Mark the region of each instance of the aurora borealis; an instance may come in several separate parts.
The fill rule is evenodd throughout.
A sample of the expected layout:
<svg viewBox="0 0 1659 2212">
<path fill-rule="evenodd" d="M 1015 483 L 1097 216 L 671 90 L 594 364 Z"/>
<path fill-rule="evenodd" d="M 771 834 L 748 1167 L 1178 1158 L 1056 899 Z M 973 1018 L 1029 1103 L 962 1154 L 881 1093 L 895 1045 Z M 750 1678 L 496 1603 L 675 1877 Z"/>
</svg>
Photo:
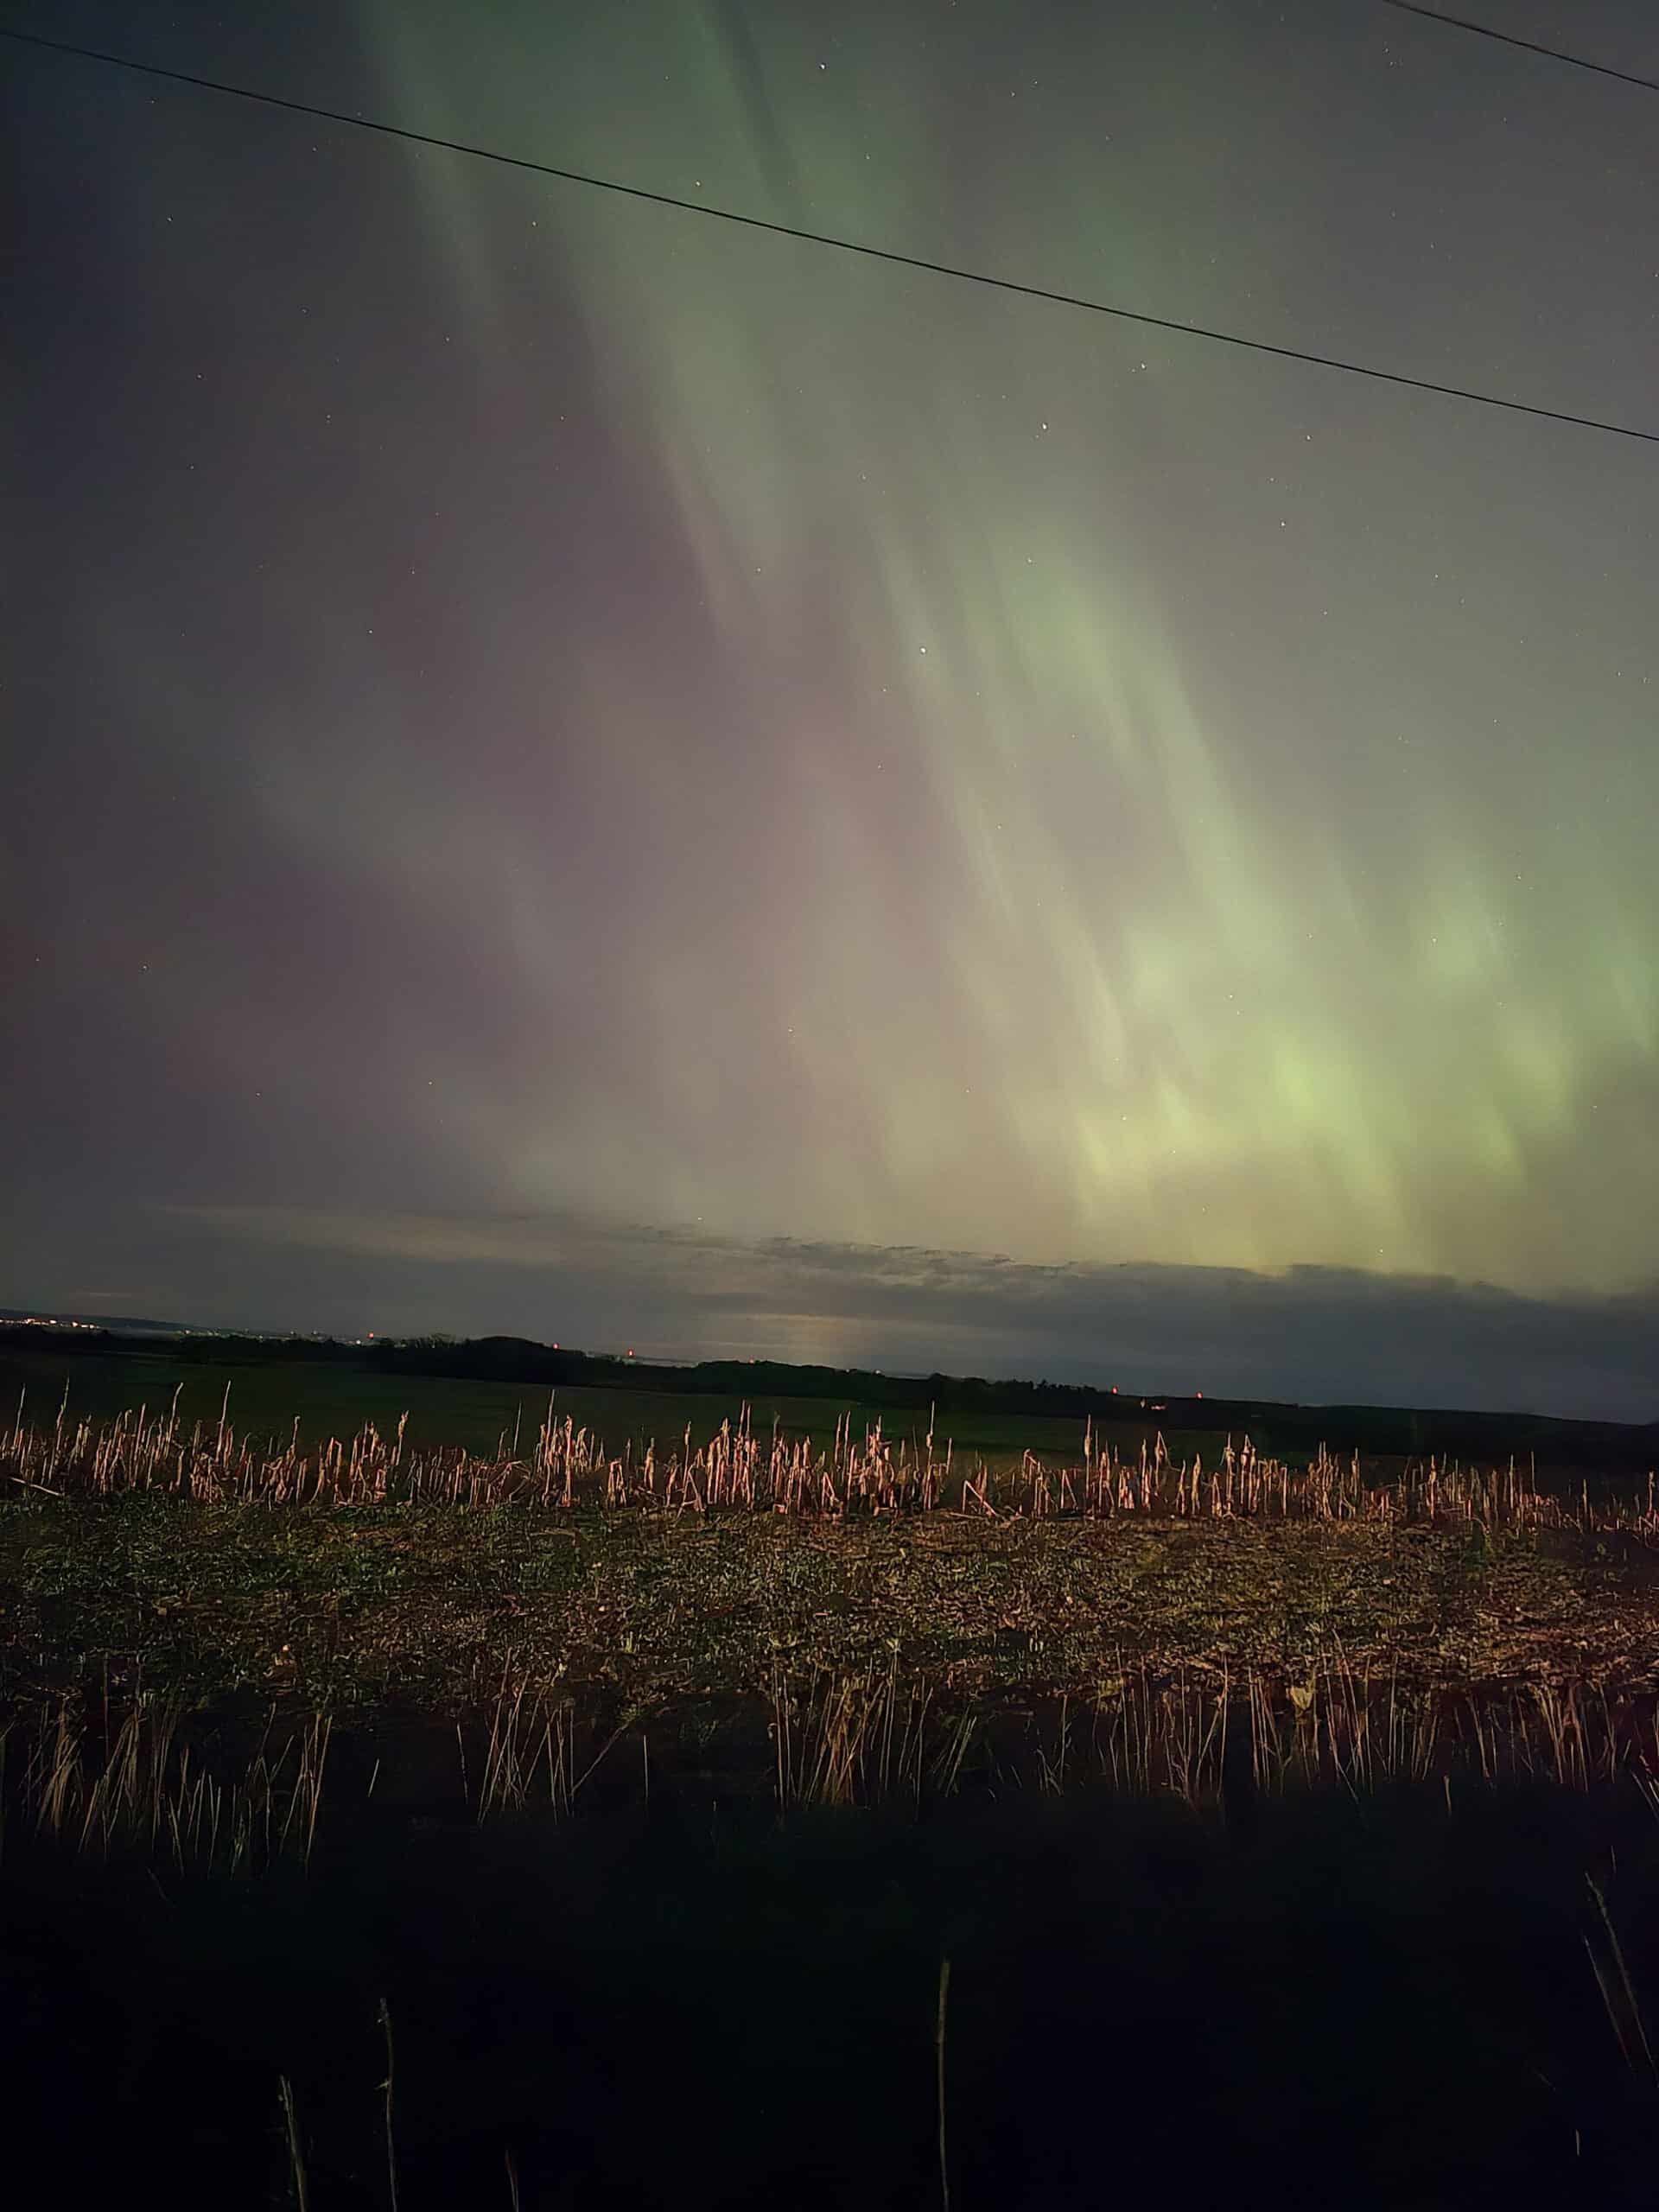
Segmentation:
<svg viewBox="0 0 1659 2212">
<path fill-rule="evenodd" d="M 756 1354 L 1343 1396 L 1659 1416 L 1659 870 L 1655 448 L 1235 352 L 21 48 L 7 53 L 6 126 L 26 213 L 12 328 L 16 543 L 3 857 L 12 969 L 0 1130 L 10 1166 L 0 1300 L 260 1326 L 493 1329 L 678 1356 Z M 1654 98 L 1363 3 L 997 6 L 282 7 L 248 24 L 65 1 L 16 25 L 734 209 L 1542 404 L 1659 429 Z M 1638 69 L 1659 61 L 1646 10 L 1491 5 L 1491 21 Z"/>
</svg>

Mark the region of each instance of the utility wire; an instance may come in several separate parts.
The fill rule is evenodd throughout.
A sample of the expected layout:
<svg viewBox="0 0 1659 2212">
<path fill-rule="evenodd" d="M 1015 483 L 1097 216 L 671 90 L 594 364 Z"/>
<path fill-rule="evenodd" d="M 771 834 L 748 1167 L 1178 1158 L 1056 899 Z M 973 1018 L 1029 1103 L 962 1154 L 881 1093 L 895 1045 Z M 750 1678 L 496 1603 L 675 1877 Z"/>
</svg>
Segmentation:
<svg viewBox="0 0 1659 2212">
<path fill-rule="evenodd" d="M 1492 40 L 1522 50 L 1643 89 L 1659 91 L 1659 79 L 1627 72 L 1498 30 L 1487 26 L 1421 4 L 1421 0 L 1381 0 L 1381 3 L 1425 19 Z"/>
<path fill-rule="evenodd" d="M 843 251 L 1151 327 L 1529 416 L 1658 445 L 1659 432 L 1556 410 L 1162 316 L 723 208 L 469 143 L 41 35 L 1 28 L 0 35 L 14 41 L 421 145 Z"/>
</svg>

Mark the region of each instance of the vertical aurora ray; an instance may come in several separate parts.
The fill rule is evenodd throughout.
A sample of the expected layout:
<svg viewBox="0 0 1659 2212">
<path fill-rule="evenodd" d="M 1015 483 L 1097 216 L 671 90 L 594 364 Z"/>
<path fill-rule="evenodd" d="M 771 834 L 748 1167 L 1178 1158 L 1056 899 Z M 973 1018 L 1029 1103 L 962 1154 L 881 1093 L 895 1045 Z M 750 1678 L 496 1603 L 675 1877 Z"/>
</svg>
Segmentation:
<svg viewBox="0 0 1659 2212">
<path fill-rule="evenodd" d="M 1523 1226 L 1524 1195 L 1565 1174 L 1602 1107 L 1652 1089 L 1656 1042 L 1656 906 L 1626 817 L 1582 802 L 1601 761 L 1645 787 L 1637 719 L 1624 701 L 1579 752 L 1532 745 L 1517 671 L 1482 671 L 1479 629 L 1448 637 L 1442 667 L 1480 691 L 1451 703 L 1408 669 L 1388 700 L 1357 696 L 1345 733 L 1310 721 L 1260 744 L 1249 709 L 1186 676 L 1208 616 L 1160 543 L 1160 499 L 1224 505 L 1295 437 L 1332 396 L 1191 346 L 779 240 L 425 158 L 435 254 L 457 310 L 499 334 L 537 312 L 505 272 L 531 205 L 558 266 L 543 276 L 579 315 L 617 409 L 660 484 L 665 521 L 747 718 L 750 743 L 716 771 L 738 784 L 764 754 L 771 811 L 755 828 L 788 847 L 793 917 L 783 945 L 727 944 L 760 1014 L 743 1049 L 789 1068 L 804 1124 L 762 1147 L 745 1176 L 715 1147 L 656 1178 L 661 1201 L 810 1233 L 993 1244 L 1033 1257 L 1142 1255 L 1268 1268 L 1303 1262 L 1618 1279 L 1642 1262 L 1635 1238 Z M 407 10 L 382 10 L 369 34 L 397 112 L 774 217 L 932 246 L 941 223 L 961 258 L 1023 270 L 1042 208 L 1071 208 L 1075 262 L 1102 290 L 1149 287 L 1180 244 L 1158 208 L 1115 212 L 1079 144 L 985 149 L 964 188 L 957 118 L 913 85 L 899 135 L 883 137 L 881 86 L 859 80 L 838 99 L 807 38 L 713 8 L 638 12 L 626 67 L 592 26 L 555 48 L 526 21 L 513 50 L 541 76 L 527 99 L 450 80 Z M 696 965 L 669 948 L 668 1064 L 696 1070 L 712 1015 Z M 663 79 L 614 142 L 584 126 L 576 105 L 651 55 Z M 563 1197 L 531 1102 L 514 1141 L 526 1201 Z M 1495 702 L 1515 718 L 1517 751 L 1495 786 L 1491 747 L 1467 726 Z M 1338 505 L 1387 513 L 1382 458 L 1343 477 Z M 1364 580 L 1332 573 L 1312 593 L 1362 624 Z M 830 59 L 839 81 L 884 50 L 865 22 Z M 686 736 L 668 717 L 643 741 L 642 788 Z M 1439 524 L 1449 563 L 1482 527 L 1462 512 Z M 1221 408 L 1240 412 L 1230 466 L 1215 452 Z M 1300 524 L 1320 496 L 1303 466 Z"/>
</svg>

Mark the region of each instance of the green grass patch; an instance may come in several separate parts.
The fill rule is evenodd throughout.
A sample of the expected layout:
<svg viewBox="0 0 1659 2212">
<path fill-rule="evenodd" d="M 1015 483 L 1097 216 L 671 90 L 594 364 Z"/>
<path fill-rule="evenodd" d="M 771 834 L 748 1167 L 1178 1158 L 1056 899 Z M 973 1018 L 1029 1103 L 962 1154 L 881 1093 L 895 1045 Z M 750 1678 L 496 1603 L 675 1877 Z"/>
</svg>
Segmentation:
<svg viewBox="0 0 1659 2212">
<path fill-rule="evenodd" d="M 378 1375 L 364 1369 L 316 1363 L 204 1364 L 179 1360 L 162 1348 L 102 1354 L 9 1353 L 0 1357 L 0 1419 L 10 1419 L 22 1394 L 29 1422 L 49 1427 L 67 1389 L 69 1416 L 106 1420 L 138 1408 L 165 1408 L 177 1391 L 183 1425 L 217 1423 L 229 1389 L 228 1418 L 239 1434 L 287 1440 L 297 1421 L 302 1444 L 352 1437 L 368 1423 L 388 1433 L 407 1412 L 409 1443 L 416 1451 L 452 1446 L 491 1456 L 518 1431 L 523 1450 L 529 1452 L 550 1407 L 548 1388 L 435 1376 Z M 887 1437 L 922 1440 L 928 1427 L 926 1413 L 815 1397 L 753 1396 L 570 1387 L 556 1392 L 556 1412 L 595 1433 L 613 1452 L 655 1440 L 660 1450 L 680 1444 L 689 1426 L 696 1449 L 749 1404 L 756 1435 L 769 1436 L 775 1419 L 785 1434 L 829 1447 L 838 1421 L 850 1414 L 855 1439 L 880 1420 Z M 998 1467 L 1019 1461 L 1027 1450 L 1074 1465 L 1081 1456 L 1083 1423 L 1031 1415 L 963 1413 L 938 1421 L 935 1443 Z M 1178 1460 L 1201 1452 L 1211 1463 L 1226 1440 L 1221 1432 L 1165 1429 L 1166 1446 Z M 1128 1455 L 1158 1433 L 1157 1424 L 1113 1426 L 1114 1449 Z"/>
</svg>

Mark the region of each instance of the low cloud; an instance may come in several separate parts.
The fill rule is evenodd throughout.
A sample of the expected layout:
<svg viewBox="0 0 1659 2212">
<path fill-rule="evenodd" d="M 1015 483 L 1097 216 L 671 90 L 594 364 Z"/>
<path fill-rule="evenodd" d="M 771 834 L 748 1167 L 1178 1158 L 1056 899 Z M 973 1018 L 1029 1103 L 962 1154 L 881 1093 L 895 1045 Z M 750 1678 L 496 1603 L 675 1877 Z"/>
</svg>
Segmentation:
<svg viewBox="0 0 1659 2212">
<path fill-rule="evenodd" d="M 648 1357 L 752 1357 L 1114 1383 L 1132 1389 L 1507 1409 L 1637 1421 L 1659 1418 L 1659 1283 L 1616 1294 L 1540 1296 L 1443 1276 L 1402 1277 L 1306 1265 L 1277 1273 L 1144 1263 L 1033 1265 L 998 1254 L 776 1239 L 758 1242 L 568 1215 L 483 1217 L 254 1207 L 156 1209 L 179 1264 L 174 1300 L 182 1318 L 232 1325 L 391 1333 L 436 1327 L 467 1334 L 497 1331 Z"/>
</svg>

